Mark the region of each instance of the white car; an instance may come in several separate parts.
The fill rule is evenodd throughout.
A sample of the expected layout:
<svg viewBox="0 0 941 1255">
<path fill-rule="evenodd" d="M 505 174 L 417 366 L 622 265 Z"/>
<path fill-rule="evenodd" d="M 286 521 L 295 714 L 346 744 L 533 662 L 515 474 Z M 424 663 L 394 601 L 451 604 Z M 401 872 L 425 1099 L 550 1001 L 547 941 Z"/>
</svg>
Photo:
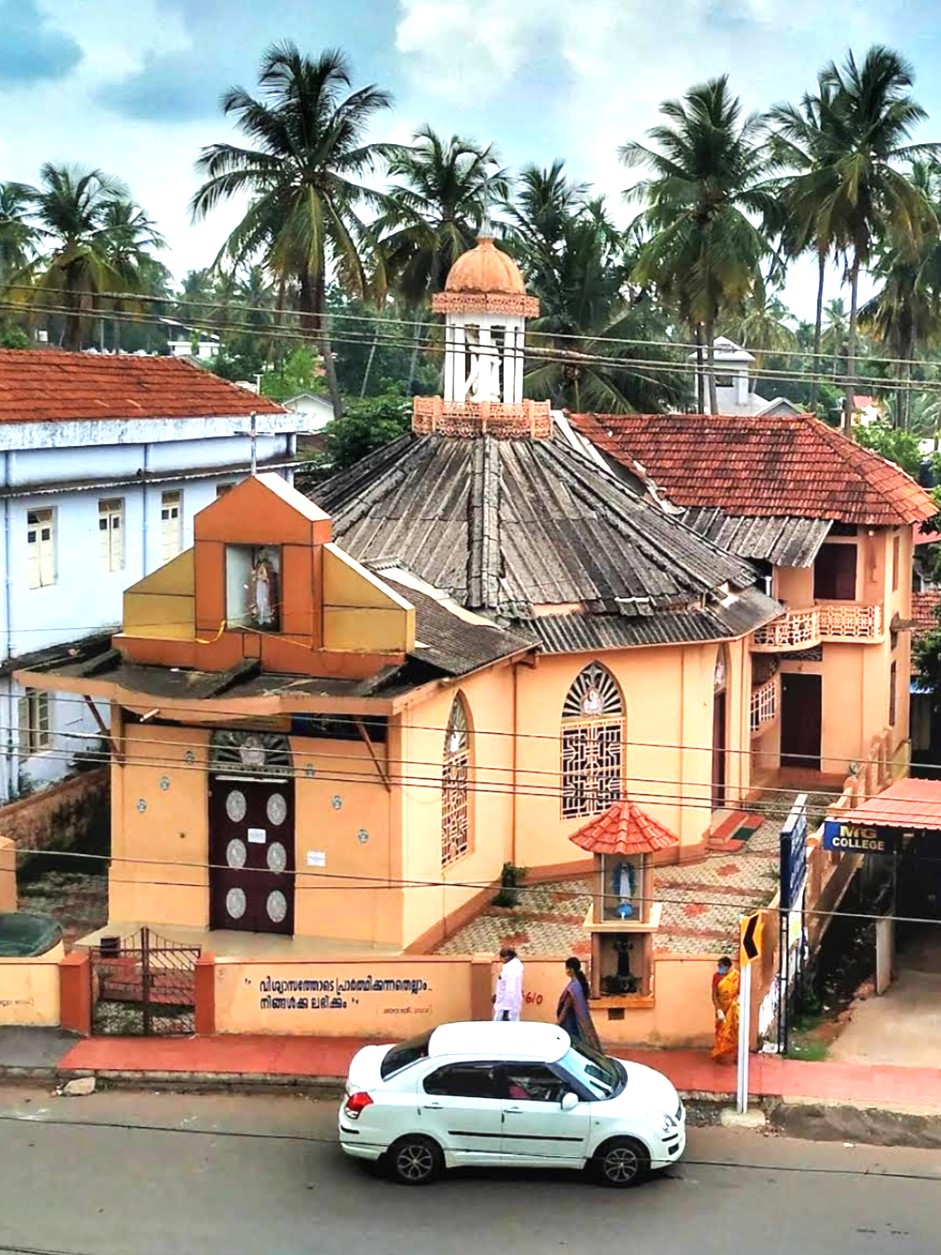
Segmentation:
<svg viewBox="0 0 941 1255">
<path fill-rule="evenodd" d="M 615 1187 L 632 1186 L 653 1171 L 679 1161 L 685 1148 L 685 1110 L 671 1082 L 647 1066 L 609 1058 L 579 1043 L 556 1025 L 533 1022 L 471 1022 L 446 1024 L 398 1046 L 369 1045 L 354 1056 L 338 1121 L 341 1150 L 353 1158 L 381 1163 L 400 1184 L 426 1185 L 445 1168 L 474 1165 L 592 1169 L 599 1183 Z"/>
</svg>

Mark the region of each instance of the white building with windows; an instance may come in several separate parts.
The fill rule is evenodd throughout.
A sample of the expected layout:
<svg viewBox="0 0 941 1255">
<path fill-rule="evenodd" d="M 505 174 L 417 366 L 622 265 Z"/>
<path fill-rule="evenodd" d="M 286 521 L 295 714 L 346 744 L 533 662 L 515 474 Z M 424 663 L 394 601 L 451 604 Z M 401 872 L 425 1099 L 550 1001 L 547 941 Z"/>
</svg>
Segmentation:
<svg viewBox="0 0 941 1255">
<path fill-rule="evenodd" d="M 120 622 L 123 590 L 192 544 L 193 515 L 251 471 L 253 434 L 258 469 L 277 470 L 290 482 L 297 457 L 297 436 L 308 431 L 307 418 L 227 382 L 183 359 L 0 350 L 0 495 L 3 503 L 2 588 L 0 611 L 0 802 L 65 775 L 79 750 L 96 748 L 100 730 L 92 708 L 75 695 L 24 692 L 11 679 L 12 664 L 78 638 L 108 632 Z"/>
</svg>

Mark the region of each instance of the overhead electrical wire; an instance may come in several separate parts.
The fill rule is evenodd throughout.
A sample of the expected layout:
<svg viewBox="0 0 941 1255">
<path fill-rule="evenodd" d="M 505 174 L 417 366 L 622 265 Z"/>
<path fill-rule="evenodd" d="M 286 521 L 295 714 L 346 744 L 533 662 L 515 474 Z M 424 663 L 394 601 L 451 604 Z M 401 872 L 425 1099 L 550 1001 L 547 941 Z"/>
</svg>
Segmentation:
<svg viewBox="0 0 941 1255">
<path fill-rule="evenodd" d="M 696 377 L 702 372 L 697 363 L 688 361 L 672 362 L 659 358 L 621 357 L 534 348 L 523 353 L 536 364 L 603 366 L 635 371 Z M 834 374 L 823 369 L 815 372 L 801 372 L 797 378 L 804 383 L 828 383 L 836 387 L 862 386 L 920 393 L 941 393 L 941 379 L 928 381 L 905 380 L 875 376 Z M 347 332 L 341 336 L 329 335 L 331 346 L 354 345 L 372 348 L 374 343 L 411 351 L 420 350 L 443 352 L 445 347 L 440 338 L 385 340 L 366 334 L 360 336 Z M 286 328 L 258 328 L 254 324 L 229 322 L 214 328 L 218 331 L 308 345 L 317 342 L 317 334 Z M 158 316 L 128 311 L 102 311 L 85 317 L 103 318 L 110 322 L 138 325 L 153 325 L 160 321 Z M 795 382 L 794 371 L 757 367 L 749 372 L 754 380 Z M 76 317 L 75 310 L 63 305 L 30 305 L 31 312 L 64 317 Z M 23 312 L 23 307 L 15 302 L 0 299 L 0 308 Z M 675 348 L 671 342 L 641 341 L 649 347 Z M 437 330 L 437 324 L 428 324 L 429 331 Z"/>
</svg>

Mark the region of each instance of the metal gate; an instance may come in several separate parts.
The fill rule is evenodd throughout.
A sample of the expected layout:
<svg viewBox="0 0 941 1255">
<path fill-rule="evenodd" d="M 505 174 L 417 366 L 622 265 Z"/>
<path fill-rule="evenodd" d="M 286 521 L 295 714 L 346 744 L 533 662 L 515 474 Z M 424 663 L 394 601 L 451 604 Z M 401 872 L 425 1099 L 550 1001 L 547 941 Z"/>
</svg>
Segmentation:
<svg viewBox="0 0 941 1255">
<path fill-rule="evenodd" d="M 146 927 L 127 937 L 102 937 L 99 944 L 91 950 L 93 993 L 92 1030 L 94 1034 L 139 1035 L 187 1035 L 195 1033 L 195 968 L 202 949 L 167 940 Z"/>
</svg>

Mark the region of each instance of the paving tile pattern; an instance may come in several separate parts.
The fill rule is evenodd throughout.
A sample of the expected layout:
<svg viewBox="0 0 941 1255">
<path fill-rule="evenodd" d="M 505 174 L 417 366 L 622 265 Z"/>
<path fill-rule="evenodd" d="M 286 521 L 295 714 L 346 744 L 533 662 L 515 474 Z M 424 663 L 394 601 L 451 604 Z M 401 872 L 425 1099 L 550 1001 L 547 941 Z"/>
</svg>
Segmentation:
<svg viewBox="0 0 941 1255">
<path fill-rule="evenodd" d="M 735 854 L 722 850 L 694 863 L 656 869 L 654 897 L 664 905 L 655 947 L 671 953 L 708 954 L 735 946 L 741 914 L 768 903 L 778 886 L 780 814 L 787 812 L 796 793 L 774 794 L 757 805 L 766 812 L 773 806 L 776 815 L 765 820 Z M 591 883 L 588 877 L 521 887 L 519 908 L 489 908 L 437 947 L 440 954 L 487 953 L 509 942 L 533 956 L 587 955 L 590 951 L 589 935 L 582 925 L 591 904 Z M 834 796 L 825 792 L 808 796 L 812 828 Z"/>
</svg>

